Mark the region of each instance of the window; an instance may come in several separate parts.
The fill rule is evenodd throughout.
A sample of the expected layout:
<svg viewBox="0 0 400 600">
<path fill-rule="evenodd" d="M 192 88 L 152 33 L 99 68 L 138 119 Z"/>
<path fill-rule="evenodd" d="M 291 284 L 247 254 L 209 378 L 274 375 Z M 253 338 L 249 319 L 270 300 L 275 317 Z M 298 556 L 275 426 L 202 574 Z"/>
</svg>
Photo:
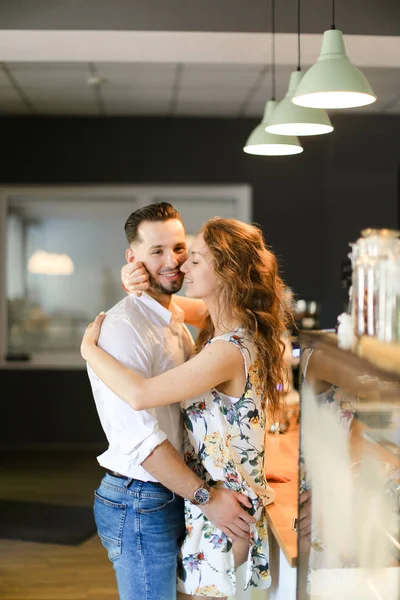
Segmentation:
<svg viewBox="0 0 400 600">
<path fill-rule="evenodd" d="M 0 290 L 4 290 L 6 312 L 3 330 L 3 354 L 10 360 L 31 360 L 44 364 L 61 364 L 67 355 L 74 358 L 74 364 L 80 364 L 79 345 L 86 326 L 100 310 L 107 310 L 123 297 L 120 280 L 120 269 L 124 262 L 126 243 L 124 232 L 125 221 L 132 211 L 151 202 L 169 201 L 182 213 L 189 235 L 193 235 L 208 218 L 216 215 L 249 220 L 249 188 L 245 186 L 220 187 L 197 186 L 192 188 L 163 186 L 159 187 L 138 186 L 109 188 L 105 186 L 102 190 L 62 188 L 3 193 L 3 229 L 5 233 L 5 259 L 2 266 L 3 280 Z"/>
</svg>

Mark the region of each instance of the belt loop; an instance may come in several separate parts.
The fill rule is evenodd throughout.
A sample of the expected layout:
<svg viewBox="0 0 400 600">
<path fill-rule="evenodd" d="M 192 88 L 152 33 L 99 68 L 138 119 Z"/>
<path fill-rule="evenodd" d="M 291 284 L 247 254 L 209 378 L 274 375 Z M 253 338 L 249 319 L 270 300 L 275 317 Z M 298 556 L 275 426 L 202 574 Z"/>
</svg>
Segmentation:
<svg viewBox="0 0 400 600">
<path fill-rule="evenodd" d="M 133 482 L 133 478 L 127 478 L 124 482 L 124 488 L 128 489 L 132 482 Z"/>
</svg>

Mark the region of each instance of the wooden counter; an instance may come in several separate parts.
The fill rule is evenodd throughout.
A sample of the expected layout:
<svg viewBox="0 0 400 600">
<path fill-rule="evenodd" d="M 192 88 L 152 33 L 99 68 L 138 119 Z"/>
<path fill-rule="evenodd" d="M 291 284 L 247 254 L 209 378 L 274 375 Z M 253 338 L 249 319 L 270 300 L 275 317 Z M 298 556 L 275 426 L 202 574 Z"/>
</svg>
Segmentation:
<svg viewBox="0 0 400 600">
<path fill-rule="evenodd" d="M 384 371 L 400 375 L 400 343 L 388 343 L 382 342 L 373 337 L 362 336 L 358 341 L 355 351 L 358 356 L 365 359 Z"/>
<path fill-rule="evenodd" d="M 276 492 L 275 502 L 266 507 L 266 513 L 268 522 L 273 535 L 291 567 L 297 567 L 297 534 L 292 528 L 293 518 L 297 516 L 298 486 L 299 432 L 297 428 L 280 435 L 268 434 L 266 441 L 266 461 L 267 472 L 289 477 L 290 481 L 286 483 L 275 483 L 270 481 L 269 484 Z M 350 443 L 352 458 L 355 462 L 364 456 L 366 446 L 371 447 L 370 443 L 363 439 L 362 433 L 370 428 L 354 419 Z M 398 467 L 398 459 L 381 447 L 374 445 L 375 456 L 379 460 L 392 463 Z"/>
<path fill-rule="evenodd" d="M 363 336 L 354 340 L 354 350 L 343 350 L 338 347 L 338 336 L 333 333 L 329 333 L 322 331 L 308 331 L 301 333 L 300 339 L 303 346 L 310 347 L 318 350 L 322 349 L 325 356 L 329 361 L 338 362 L 344 369 L 348 369 L 351 374 L 358 372 L 368 372 L 385 380 L 389 379 L 398 382 L 400 371 L 400 343 L 392 343 L 382 342 L 373 337 Z M 340 386 L 340 383 L 325 379 Z"/>
<path fill-rule="evenodd" d="M 266 445 L 266 456 L 265 460 L 267 472 L 289 477 L 290 481 L 286 483 L 279 483 L 269 482 L 269 484 L 276 492 L 275 502 L 266 507 L 267 519 L 273 535 L 291 567 L 295 567 L 297 560 L 297 534 L 292 528 L 293 518 L 297 517 L 298 479 L 299 435 L 298 426 L 284 434 L 267 434 Z"/>
<path fill-rule="evenodd" d="M 302 343 L 318 349 L 323 348 L 323 357 L 331 368 L 328 374 L 332 374 L 332 365 L 340 365 L 334 373 L 337 380 L 321 377 L 322 380 L 331 382 L 344 389 L 352 389 L 363 398 L 376 397 L 378 391 L 379 402 L 387 401 L 393 403 L 399 396 L 400 352 L 400 344 L 385 344 L 372 338 L 362 338 L 355 352 L 343 351 L 337 347 L 337 336 L 323 332 L 307 332 L 302 335 Z M 298 481 L 299 437 L 298 427 L 280 435 L 267 434 L 266 445 L 266 472 L 290 477 L 290 483 L 269 483 L 276 491 L 276 501 L 266 508 L 267 519 L 273 535 L 291 567 L 297 567 L 297 533 L 292 530 L 293 519 L 297 516 Z M 371 442 L 367 442 L 362 435 L 370 429 L 366 424 L 354 419 L 351 432 L 350 445 L 353 462 L 363 459 L 366 447 L 371 448 Z M 373 445 L 374 453 L 377 459 L 398 466 L 398 459 L 378 445 Z M 355 372 L 370 376 L 365 378 L 367 383 L 355 377 Z M 368 400 L 371 407 L 374 405 Z"/>
</svg>

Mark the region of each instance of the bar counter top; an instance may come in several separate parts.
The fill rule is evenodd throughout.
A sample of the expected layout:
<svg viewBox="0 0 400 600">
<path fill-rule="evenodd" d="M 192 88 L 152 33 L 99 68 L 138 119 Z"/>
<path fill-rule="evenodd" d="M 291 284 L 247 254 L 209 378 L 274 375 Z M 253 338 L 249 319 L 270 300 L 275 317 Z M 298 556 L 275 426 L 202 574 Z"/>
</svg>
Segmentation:
<svg viewBox="0 0 400 600">
<path fill-rule="evenodd" d="M 291 481 L 284 483 L 276 483 L 270 480 L 269 484 L 276 492 L 275 502 L 266 507 L 267 519 L 272 533 L 291 567 L 295 567 L 297 562 L 297 534 L 292 528 L 293 518 L 297 517 L 298 477 L 299 437 L 299 430 L 298 426 L 291 428 L 284 434 L 267 434 L 265 463 L 267 473 L 289 477 Z"/>
</svg>

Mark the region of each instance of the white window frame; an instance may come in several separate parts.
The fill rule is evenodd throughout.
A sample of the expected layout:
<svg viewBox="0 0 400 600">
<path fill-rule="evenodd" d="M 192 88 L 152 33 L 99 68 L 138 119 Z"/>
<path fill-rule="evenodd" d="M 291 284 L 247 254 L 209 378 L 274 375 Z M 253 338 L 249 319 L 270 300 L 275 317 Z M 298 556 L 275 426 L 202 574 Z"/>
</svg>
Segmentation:
<svg viewBox="0 0 400 600">
<path fill-rule="evenodd" d="M 11 198 L 20 196 L 45 199 L 57 197 L 77 199 L 107 200 L 110 196 L 117 201 L 135 199 L 135 206 L 140 207 L 145 206 L 153 202 L 155 197 L 161 197 L 173 204 L 174 200 L 185 199 L 213 198 L 235 200 L 237 209 L 236 219 L 246 222 L 252 222 L 252 188 L 249 184 L 226 185 L 177 185 L 167 184 L 163 185 L 125 185 L 43 186 L 32 185 L 0 187 L 0 368 L 15 369 L 37 368 L 66 369 L 84 368 L 83 360 L 74 353 L 46 354 L 35 354 L 29 362 L 5 361 L 7 349 L 7 308 L 6 285 L 6 229 L 7 207 Z"/>
</svg>

